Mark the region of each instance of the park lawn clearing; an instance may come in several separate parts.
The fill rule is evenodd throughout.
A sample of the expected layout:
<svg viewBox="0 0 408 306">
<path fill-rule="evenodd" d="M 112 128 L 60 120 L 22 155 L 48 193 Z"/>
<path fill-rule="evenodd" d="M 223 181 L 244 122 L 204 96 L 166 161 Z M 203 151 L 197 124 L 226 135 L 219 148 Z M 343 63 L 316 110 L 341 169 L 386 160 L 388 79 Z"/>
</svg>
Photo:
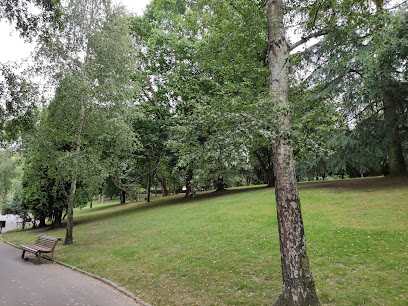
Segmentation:
<svg viewBox="0 0 408 306">
<path fill-rule="evenodd" d="M 225 304 L 262 305 L 274 303 L 282 288 L 279 245 L 274 196 L 274 190 L 263 187 L 254 187 L 200 195 L 193 199 L 186 200 L 180 195 L 155 200 L 150 203 L 114 204 L 75 211 L 74 245 L 66 246 L 58 245 L 55 254 L 55 259 L 111 280 L 153 305 L 163 304 L 168 305 L 206 305 Z M 373 178 L 338 181 L 303 183 L 299 185 L 309 255 L 321 304 L 344 305 L 407 305 L 408 295 L 406 289 L 408 282 L 408 179 Z M 30 243 L 40 234 L 40 230 L 4 233 L 3 238 L 15 244 Z M 65 230 L 46 231 L 47 235 L 65 237 Z"/>
</svg>

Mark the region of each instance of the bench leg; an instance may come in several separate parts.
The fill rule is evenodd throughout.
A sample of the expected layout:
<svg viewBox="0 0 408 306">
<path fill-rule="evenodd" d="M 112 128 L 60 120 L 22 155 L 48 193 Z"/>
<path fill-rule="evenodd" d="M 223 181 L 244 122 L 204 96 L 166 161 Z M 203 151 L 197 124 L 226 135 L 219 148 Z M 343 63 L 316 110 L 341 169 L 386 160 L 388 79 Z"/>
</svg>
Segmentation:
<svg viewBox="0 0 408 306">
<path fill-rule="evenodd" d="M 38 259 L 37 264 L 40 264 L 41 254 L 42 253 L 38 253 L 38 256 L 37 254 Z"/>
<path fill-rule="evenodd" d="M 24 259 L 24 256 L 26 251 L 24 249 L 21 257 L 22 258 Z"/>
</svg>

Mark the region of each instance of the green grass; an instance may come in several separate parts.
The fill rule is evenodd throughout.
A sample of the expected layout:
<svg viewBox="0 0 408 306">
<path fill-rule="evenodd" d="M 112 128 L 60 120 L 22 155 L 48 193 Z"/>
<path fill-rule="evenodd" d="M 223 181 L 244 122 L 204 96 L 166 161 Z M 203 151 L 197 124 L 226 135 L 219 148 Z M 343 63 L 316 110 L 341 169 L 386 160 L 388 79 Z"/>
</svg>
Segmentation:
<svg viewBox="0 0 408 306">
<path fill-rule="evenodd" d="M 71 246 L 59 245 L 55 255 L 56 259 L 109 279 L 124 287 L 149 303 L 156 305 L 226 304 L 231 305 L 263 305 L 273 303 L 281 291 L 280 257 L 274 197 L 274 189 L 249 188 L 241 190 L 228 191 L 220 196 L 206 194 L 189 201 L 183 200 L 182 195 L 155 200 L 151 204 L 141 203 L 121 205 L 110 203 L 76 211 L 74 233 L 75 244 Z M 333 185 L 311 184 L 300 184 L 300 192 L 309 254 L 321 304 L 344 305 L 408 305 L 407 283 L 408 277 L 408 180 L 403 180 L 373 179 L 355 181 L 343 186 L 341 181 Z M 28 231 L 4 233 L 3 238 L 16 244 L 32 243 L 40 232 Z M 46 233 L 63 237 L 66 231 L 62 229 Z M 352 185 L 366 182 L 357 188 Z"/>
</svg>

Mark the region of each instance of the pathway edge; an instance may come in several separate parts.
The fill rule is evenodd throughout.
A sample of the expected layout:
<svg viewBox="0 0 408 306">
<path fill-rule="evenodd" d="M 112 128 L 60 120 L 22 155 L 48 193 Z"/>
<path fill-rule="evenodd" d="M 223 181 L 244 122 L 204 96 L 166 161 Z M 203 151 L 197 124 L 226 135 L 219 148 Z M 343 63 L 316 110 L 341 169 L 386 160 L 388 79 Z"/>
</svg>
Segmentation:
<svg viewBox="0 0 408 306">
<path fill-rule="evenodd" d="M 113 282 L 109 280 L 96 275 L 81 269 L 56 260 L 54 260 L 54 263 L 56 263 L 60 265 L 88 276 L 98 280 L 107 285 L 118 291 L 128 297 L 132 299 L 138 303 L 144 306 L 151 306 L 150 304 L 144 301 L 129 291 Z M 18 246 L 12 243 L 7 241 L 2 237 L 0 239 L 5 243 L 9 245 L 18 249 L 20 249 Z M 48 258 L 43 258 L 46 259 Z"/>
</svg>

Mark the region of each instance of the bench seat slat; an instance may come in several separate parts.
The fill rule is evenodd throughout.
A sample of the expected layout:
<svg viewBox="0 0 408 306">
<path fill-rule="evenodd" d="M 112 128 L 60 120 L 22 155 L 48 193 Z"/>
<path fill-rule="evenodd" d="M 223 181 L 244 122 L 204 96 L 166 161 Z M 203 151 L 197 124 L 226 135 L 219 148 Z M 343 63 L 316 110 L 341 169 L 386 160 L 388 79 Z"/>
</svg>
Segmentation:
<svg viewBox="0 0 408 306">
<path fill-rule="evenodd" d="M 40 252 L 52 252 L 53 250 L 52 248 L 40 246 L 34 245 L 23 245 L 20 247 L 25 248 L 35 251 Z"/>
</svg>

